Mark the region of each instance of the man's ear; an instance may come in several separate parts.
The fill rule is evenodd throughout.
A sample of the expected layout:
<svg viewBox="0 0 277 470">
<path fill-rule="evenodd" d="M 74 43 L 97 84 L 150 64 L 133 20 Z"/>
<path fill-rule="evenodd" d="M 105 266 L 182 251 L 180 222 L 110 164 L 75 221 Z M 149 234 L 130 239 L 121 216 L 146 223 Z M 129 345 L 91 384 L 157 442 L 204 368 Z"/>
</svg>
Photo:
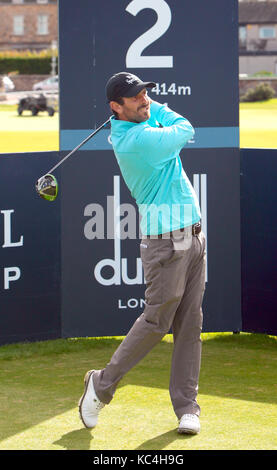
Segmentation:
<svg viewBox="0 0 277 470">
<path fill-rule="evenodd" d="M 121 105 L 115 101 L 111 101 L 110 104 L 110 106 L 111 110 L 117 112 L 115 113 L 119 113 L 121 110 Z"/>
</svg>

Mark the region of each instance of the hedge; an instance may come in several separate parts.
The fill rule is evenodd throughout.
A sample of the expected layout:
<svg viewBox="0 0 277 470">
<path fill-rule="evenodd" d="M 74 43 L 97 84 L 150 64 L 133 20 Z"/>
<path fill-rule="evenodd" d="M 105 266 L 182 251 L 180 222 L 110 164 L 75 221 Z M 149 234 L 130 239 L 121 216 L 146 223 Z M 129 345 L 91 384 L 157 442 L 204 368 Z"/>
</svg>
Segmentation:
<svg viewBox="0 0 277 470">
<path fill-rule="evenodd" d="M 15 71 L 21 74 L 50 74 L 51 70 L 51 59 L 47 58 L 7 58 L 3 59 L 0 59 L 0 74 L 5 74 L 9 72 L 13 72 Z"/>
<path fill-rule="evenodd" d="M 38 52 L 26 51 L 6 51 L 0 52 L 0 74 L 6 74 L 9 72 L 16 72 L 20 74 L 38 74 L 47 75 L 51 73 L 52 52 L 48 50 Z M 56 62 L 56 68 L 58 65 L 58 59 Z M 57 57 L 57 52 L 55 54 Z"/>
</svg>

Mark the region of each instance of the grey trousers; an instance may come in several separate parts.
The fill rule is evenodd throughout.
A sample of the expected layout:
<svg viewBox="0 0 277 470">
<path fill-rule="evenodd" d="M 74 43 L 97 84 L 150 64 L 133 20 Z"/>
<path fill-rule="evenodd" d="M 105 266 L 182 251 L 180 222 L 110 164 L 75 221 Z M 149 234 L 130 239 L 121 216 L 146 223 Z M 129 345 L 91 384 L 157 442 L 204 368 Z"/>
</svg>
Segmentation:
<svg viewBox="0 0 277 470">
<path fill-rule="evenodd" d="M 104 369 L 95 371 L 93 378 L 95 390 L 98 397 L 103 403 L 108 404 L 112 399 L 118 384 L 122 377 L 144 357 L 163 337 L 172 328 L 174 344 L 173 349 L 169 390 L 174 412 L 179 420 L 184 413 L 200 414 L 200 407 L 197 402 L 198 385 L 201 357 L 202 303 L 205 286 L 205 264 L 206 260 L 205 239 L 203 232 L 195 236 L 187 233 L 178 232 L 182 235 L 175 238 L 170 237 L 153 239 L 143 238 L 140 246 L 141 256 L 146 281 L 145 302 L 144 312 L 140 315 Z"/>
</svg>

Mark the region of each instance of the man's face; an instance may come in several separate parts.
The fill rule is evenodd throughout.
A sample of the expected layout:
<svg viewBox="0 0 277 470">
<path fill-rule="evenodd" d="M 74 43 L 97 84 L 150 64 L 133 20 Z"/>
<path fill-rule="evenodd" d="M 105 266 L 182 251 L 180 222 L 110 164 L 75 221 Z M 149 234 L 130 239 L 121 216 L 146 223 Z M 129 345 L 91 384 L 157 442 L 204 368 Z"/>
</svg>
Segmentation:
<svg viewBox="0 0 277 470">
<path fill-rule="evenodd" d="M 144 122 L 150 118 L 150 103 L 151 101 L 147 94 L 146 87 L 142 91 L 135 96 L 130 98 L 124 97 L 123 100 L 123 104 L 121 105 L 113 101 L 110 103 L 113 110 L 117 112 L 119 120 L 123 120 L 137 123 Z"/>
</svg>

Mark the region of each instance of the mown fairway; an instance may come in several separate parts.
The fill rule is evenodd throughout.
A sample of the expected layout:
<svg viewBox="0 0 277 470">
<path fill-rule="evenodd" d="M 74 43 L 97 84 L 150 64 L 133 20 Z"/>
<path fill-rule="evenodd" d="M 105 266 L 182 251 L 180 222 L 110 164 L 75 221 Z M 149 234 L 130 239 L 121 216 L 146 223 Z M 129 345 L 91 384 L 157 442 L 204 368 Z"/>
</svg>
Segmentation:
<svg viewBox="0 0 277 470">
<path fill-rule="evenodd" d="M 0 450 L 126 450 L 254 450 L 277 450 L 277 391 L 276 376 L 277 354 L 277 338 L 261 335 L 242 334 L 238 335 L 203 333 L 203 353 L 199 389 L 199 402 L 202 409 L 200 434 L 195 436 L 178 435 L 177 430 L 177 421 L 171 405 L 168 389 L 171 355 L 173 346 L 171 335 L 167 335 L 140 363 L 127 374 L 119 385 L 112 403 L 101 411 L 98 426 L 93 430 L 85 429 L 78 417 L 78 401 L 83 391 L 83 376 L 88 369 L 104 367 L 123 338 L 93 338 L 62 340 L 20 345 L 0 346 Z"/>
<path fill-rule="evenodd" d="M 59 150 L 59 116 L 57 112 L 52 118 L 46 112 L 40 113 L 38 116 L 32 117 L 30 111 L 25 111 L 21 117 L 17 115 L 17 106 L 0 105 L 0 153 L 24 152 L 43 151 L 52 151 Z M 277 99 L 273 99 L 265 102 L 249 103 L 240 103 L 240 146 L 243 148 L 277 148 Z"/>
<path fill-rule="evenodd" d="M 265 102 L 249 103 L 240 103 L 240 148 L 277 148 L 277 99 L 273 99 Z"/>
<path fill-rule="evenodd" d="M 37 116 L 32 116 L 30 111 L 24 111 L 22 115 L 18 117 L 17 110 L 17 106 L 11 105 L 0 105 L 0 153 L 15 153 L 22 152 L 45 151 L 54 151 L 59 149 L 59 114 L 55 113 L 54 117 L 49 117 L 47 112 L 40 112 Z"/>
</svg>

